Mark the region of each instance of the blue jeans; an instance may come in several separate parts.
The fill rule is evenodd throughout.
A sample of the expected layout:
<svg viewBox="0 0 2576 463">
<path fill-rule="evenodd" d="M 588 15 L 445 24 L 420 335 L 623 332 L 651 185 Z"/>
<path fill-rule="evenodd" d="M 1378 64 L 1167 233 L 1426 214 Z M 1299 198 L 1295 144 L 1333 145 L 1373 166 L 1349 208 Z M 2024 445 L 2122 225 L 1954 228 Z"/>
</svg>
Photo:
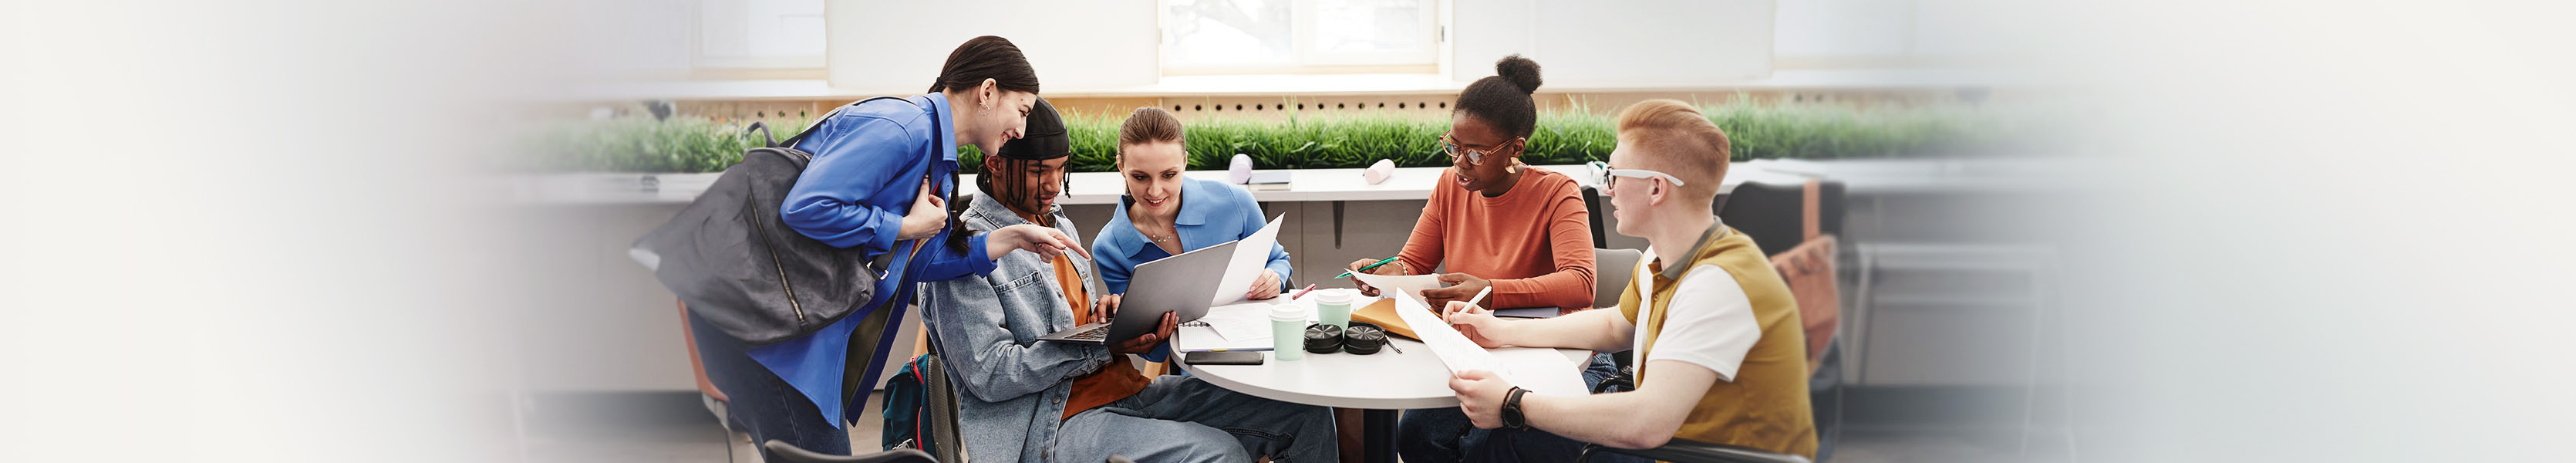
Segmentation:
<svg viewBox="0 0 2576 463">
<path fill-rule="evenodd" d="M 1400 459 L 1409 463 L 1455 462 L 1464 461 L 1489 462 L 1560 462 L 1575 461 L 1585 443 L 1537 430 L 1493 429 L 1476 429 L 1457 407 L 1405 411 L 1398 427 Z M 1596 386 L 1603 380 L 1615 375 L 1616 371 L 1608 353 L 1594 354 L 1582 375 L 1587 388 Z M 1618 462 L 1643 460 L 1617 455 L 1595 455 L 1594 461 Z"/>
<path fill-rule="evenodd" d="M 726 334 L 719 328 L 690 313 L 687 317 L 708 379 L 728 397 L 727 410 L 735 429 L 746 432 L 756 443 L 775 439 L 808 450 L 831 455 L 849 455 L 852 449 L 848 431 L 834 425 L 808 399 L 789 384 L 750 357 L 743 342 Z M 783 461 L 782 457 L 771 455 L 763 449 L 765 461 Z"/>
<path fill-rule="evenodd" d="M 1047 455 L 1050 462 L 1087 463 L 1104 461 L 1113 454 L 1142 462 L 1250 462 L 1253 455 L 1266 455 L 1278 463 L 1337 462 L 1338 452 L 1333 416 L 1328 408 L 1279 402 L 1228 391 L 1193 377 L 1160 376 L 1138 393 L 1105 406 L 1084 411 L 1063 422 Z"/>
</svg>

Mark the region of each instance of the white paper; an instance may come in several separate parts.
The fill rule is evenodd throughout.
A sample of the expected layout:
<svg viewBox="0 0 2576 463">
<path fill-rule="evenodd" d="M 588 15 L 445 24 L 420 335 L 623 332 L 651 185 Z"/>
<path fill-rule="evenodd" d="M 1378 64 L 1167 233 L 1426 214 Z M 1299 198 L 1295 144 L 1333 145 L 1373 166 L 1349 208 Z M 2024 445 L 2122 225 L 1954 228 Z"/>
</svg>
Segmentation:
<svg viewBox="0 0 2576 463">
<path fill-rule="evenodd" d="M 1253 349 L 1274 347 L 1269 316 L 1270 308 L 1277 304 L 1266 301 L 1256 301 L 1248 303 L 1213 307 L 1202 317 L 1179 328 L 1172 346 L 1175 350 L 1185 352 L 1218 349 Z M 1308 311 L 1309 322 L 1314 317 L 1312 311 Z"/>
<path fill-rule="evenodd" d="M 1377 288 L 1384 294 L 1402 294 L 1423 301 L 1422 291 L 1428 289 L 1446 287 L 1447 283 L 1439 281 L 1438 275 L 1419 275 L 1389 276 L 1364 273 L 1355 273 L 1354 277 L 1361 282 Z"/>
<path fill-rule="evenodd" d="M 1268 262 L 1284 219 L 1283 214 L 1273 218 L 1261 229 L 1247 237 L 1240 239 L 1228 264 L 1226 271 L 1210 304 L 1214 306 L 1228 305 L 1248 301 L 1246 295 L 1263 270 L 1267 269 Z"/>
<path fill-rule="evenodd" d="M 1230 341 L 1251 340 L 1267 340 L 1273 336 L 1269 316 L 1273 304 L 1257 301 L 1247 303 L 1213 307 L 1197 321 L 1206 323 L 1213 331 Z"/>
<path fill-rule="evenodd" d="M 1482 370 L 1495 373 L 1507 383 L 1543 395 L 1576 396 L 1588 393 L 1577 370 L 1555 349 L 1510 347 L 1488 350 L 1473 342 L 1428 309 L 1424 302 L 1416 298 L 1399 296 L 1395 310 L 1399 316 L 1448 368 L 1453 374 L 1470 370 Z"/>
</svg>

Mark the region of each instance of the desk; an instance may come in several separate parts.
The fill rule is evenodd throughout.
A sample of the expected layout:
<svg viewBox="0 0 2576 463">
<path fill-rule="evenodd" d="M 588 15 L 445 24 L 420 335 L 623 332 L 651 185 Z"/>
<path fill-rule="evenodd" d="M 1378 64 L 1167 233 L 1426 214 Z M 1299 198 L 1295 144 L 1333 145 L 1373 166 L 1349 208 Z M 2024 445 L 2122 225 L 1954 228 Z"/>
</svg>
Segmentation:
<svg viewBox="0 0 2576 463">
<path fill-rule="evenodd" d="M 1444 363 L 1420 341 L 1390 336 L 1390 348 L 1371 355 L 1307 353 L 1302 359 L 1282 362 L 1265 352 L 1263 365 L 1192 365 L 1180 361 L 1182 368 L 1204 381 L 1235 392 L 1285 402 L 1364 410 L 1364 427 L 1368 462 L 1394 462 L 1396 421 L 1400 410 L 1456 407 L 1459 403 L 1447 385 L 1450 375 Z M 1557 349 L 1579 369 L 1588 363 L 1592 352 L 1578 349 Z M 1184 339 L 1203 336 L 1217 336 L 1212 329 L 1192 326 L 1179 328 L 1175 336 Z M 1376 299 L 1364 298 L 1353 303 L 1362 308 Z M 1301 304 L 1311 305 L 1311 300 L 1299 300 Z"/>
</svg>

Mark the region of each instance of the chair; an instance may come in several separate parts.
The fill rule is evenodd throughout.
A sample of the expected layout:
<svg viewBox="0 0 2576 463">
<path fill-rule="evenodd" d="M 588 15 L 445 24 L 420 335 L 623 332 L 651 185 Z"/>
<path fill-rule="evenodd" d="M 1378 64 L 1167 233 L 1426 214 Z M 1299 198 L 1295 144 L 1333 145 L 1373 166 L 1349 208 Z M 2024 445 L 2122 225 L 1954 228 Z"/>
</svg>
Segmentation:
<svg viewBox="0 0 2576 463">
<path fill-rule="evenodd" d="M 937 463 L 938 461 L 928 454 L 916 449 L 898 449 L 862 455 L 843 456 L 822 454 L 797 447 L 780 440 L 770 440 L 761 444 L 768 455 L 777 457 L 779 461 L 774 463 Z"/>
<path fill-rule="evenodd" d="M 1747 182 L 1735 187 L 1725 200 L 1712 207 L 1724 225 L 1749 235 L 1766 255 L 1775 255 L 1789 250 L 1803 241 L 1803 225 L 1801 220 L 1804 194 L 1803 184 L 1775 184 Z M 1819 226 L 1823 234 L 1843 236 L 1846 209 L 1845 184 L 1828 180 L 1820 183 Z"/>
<path fill-rule="evenodd" d="M 1576 462 L 1588 462 L 1596 453 L 1614 453 L 1671 462 L 1752 463 L 1810 463 L 1808 459 L 1799 456 L 1775 453 L 1743 447 L 1710 443 L 1676 438 L 1659 447 L 1651 449 L 1620 449 L 1596 445 L 1586 445 Z"/>
<path fill-rule="evenodd" d="M 954 387 L 945 371 L 944 365 L 934 347 L 931 351 L 926 352 L 922 370 L 918 372 L 928 385 L 928 414 L 925 418 L 931 426 L 929 439 L 933 440 L 938 451 L 937 461 L 959 462 L 964 460 L 965 451 L 957 415 L 958 401 Z"/>
<path fill-rule="evenodd" d="M 1596 286 L 1592 307 L 1615 307 L 1620 301 L 1622 293 L 1633 276 L 1637 263 L 1643 258 L 1642 251 L 1633 249 L 1614 249 L 1594 248 Z"/>
<path fill-rule="evenodd" d="M 1586 185 L 1581 187 L 1581 195 L 1589 216 L 1589 227 L 1593 243 L 1597 246 L 1606 242 L 1606 236 L 1605 223 L 1608 218 L 1605 214 L 1601 196 L 1596 186 Z"/>
<path fill-rule="evenodd" d="M 730 398 L 713 384 L 707 375 L 696 344 L 693 329 L 687 318 L 687 308 L 684 301 L 676 303 L 680 314 L 680 325 L 690 364 L 694 374 L 697 387 L 701 393 L 703 405 L 719 420 L 720 426 L 730 431 L 735 427 L 727 410 Z"/>
</svg>

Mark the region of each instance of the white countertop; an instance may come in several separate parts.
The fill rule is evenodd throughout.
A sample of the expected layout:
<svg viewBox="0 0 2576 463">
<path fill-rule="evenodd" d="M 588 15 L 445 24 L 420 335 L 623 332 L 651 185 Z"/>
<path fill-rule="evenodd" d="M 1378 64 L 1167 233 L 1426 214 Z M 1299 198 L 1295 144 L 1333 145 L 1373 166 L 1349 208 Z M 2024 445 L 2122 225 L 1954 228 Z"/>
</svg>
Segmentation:
<svg viewBox="0 0 2576 463">
<path fill-rule="evenodd" d="M 637 185 L 642 173 L 578 173 L 522 176 L 516 183 L 516 197 L 531 203 L 559 205 L 623 205 L 684 204 L 696 198 L 719 173 L 652 174 L 660 187 L 648 193 Z M 1398 168 L 1384 183 L 1367 184 L 1358 168 L 1277 170 L 1290 173 L 1289 189 L 1252 192 L 1258 202 L 1425 200 L 1438 185 L 1442 167 Z M 1058 203 L 1067 205 L 1114 204 L 1124 189 L 1116 172 L 1084 172 L 1070 174 L 1070 190 Z M 1735 164 L 1721 187 L 1721 193 L 1747 181 L 1779 183 L 1802 183 L 1807 176 L 1766 170 L 1767 161 L 1756 161 Z M 1570 175 L 1579 183 L 1590 187 L 1594 181 L 1584 165 L 1552 165 L 1539 167 Z M 1227 172 L 1219 170 L 1186 171 L 1190 177 L 1221 181 L 1227 180 Z M 966 175 L 961 183 L 971 185 L 974 175 Z M 973 194 L 970 187 L 960 195 Z"/>
</svg>

